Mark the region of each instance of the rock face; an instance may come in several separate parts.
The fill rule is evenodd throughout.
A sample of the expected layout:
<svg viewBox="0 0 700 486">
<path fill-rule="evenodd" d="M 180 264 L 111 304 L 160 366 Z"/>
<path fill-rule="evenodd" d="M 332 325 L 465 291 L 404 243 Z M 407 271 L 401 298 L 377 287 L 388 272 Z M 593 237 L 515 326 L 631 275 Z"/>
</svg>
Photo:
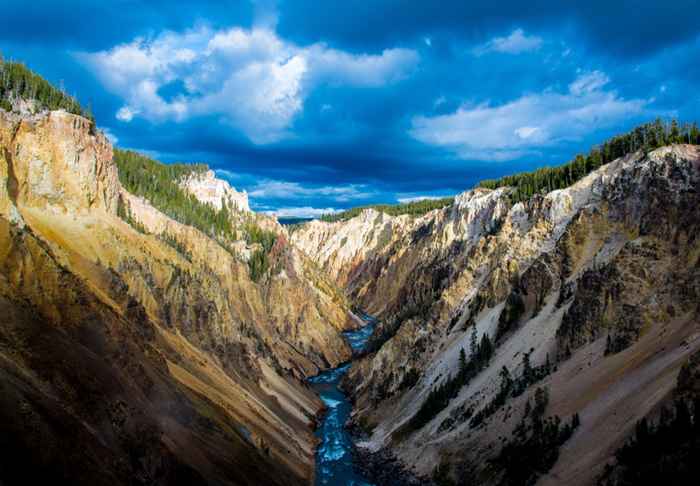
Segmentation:
<svg viewBox="0 0 700 486">
<path fill-rule="evenodd" d="M 227 182 L 221 179 L 216 178 L 214 171 L 209 170 L 201 173 L 194 172 L 180 183 L 182 187 L 203 202 L 210 204 L 217 209 L 222 209 L 224 202 L 231 210 L 246 211 L 250 211 L 247 192 L 238 192 Z"/>
<path fill-rule="evenodd" d="M 311 222 L 293 233 L 292 241 L 320 264 L 347 292 L 352 301 L 382 319 L 372 338 L 372 352 L 351 367 L 346 385 L 356 398 L 353 421 L 371 433 L 361 445 L 372 450 L 389 449 L 416 473 L 497 485 L 504 472 L 488 465 L 510 438 L 537 386 L 550 390 L 545 415 L 567 418 L 578 412 L 581 425 L 559 451 L 559 457 L 548 475 L 540 476 L 538 484 L 593 484 L 615 450 L 631 432 L 636 421 L 650 413 L 669 393 L 684 359 L 700 348 L 700 241 L 697 237 L 700 223 L 700 151 L 697 146 L 677 145 L 621 158 L 593 172 L 573 186 L 511 205 L 508 188 L 494 190 L 478 189 L 458 195 L 453 206 L 412 219 L 407 216 L 392 217 L 369 210 L 348 221 L 335 223 Z M 496 348 L 488 364 L 421 422 L 411 421 L 435 389 L 459 374 L 461 349 L 470 357 L 472 334 L 479 340 L 486 334 Z M 493 404 L 504 382 L 501 376 L 504 366 L 514 379 L 535 375 L 518 394 L 509 392 L 502 403 Z"/>
<path fill-rule="evenodd" d="M 348 318 L 346 299 L 303 254 L 289 245 L 282 229 L 270 256 L 276 270 L 262 282 L 251 282 L 245 259 L 193 228 L 176 222 L 121 188 L 108 141 L 83 118 L 62 112 L 18 116 L 0 110 L 0 316 L 0 420 L 3 424 L 1 475 L 8 483 L 50 482 L 79 484 L 307 484 L 313 476 L 313 425 L 322 403 L 299 379 L 349 359 L 350 351 L 339 332 L 355 323 Z M 247 199 L 216 179 L 207 193 L 204 182 L 189 186 L 195 195 L 215 205 L 219 195 L 247 210 Z M 133 217 L 146 231 L 138 231 L 117 216 L 120 199 L 129 203 Z"/>
</svg>

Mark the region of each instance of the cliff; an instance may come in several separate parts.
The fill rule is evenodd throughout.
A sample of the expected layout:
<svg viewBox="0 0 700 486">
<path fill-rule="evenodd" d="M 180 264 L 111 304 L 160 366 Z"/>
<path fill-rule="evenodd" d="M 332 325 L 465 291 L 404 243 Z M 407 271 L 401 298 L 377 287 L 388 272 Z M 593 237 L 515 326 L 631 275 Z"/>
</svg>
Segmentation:
<svg viewBox="0 0 700 486">
<path fill-rule="evenodd" d="M 289 245 L 281 229 L 270 256 L 274 266 L 259 283 L 251 280 L 245 255 L 167 216 L 121 187 L 109 142 L 87 119 L 60 111 L 18 115 L 0 110 L 0 313 L 4 316 L 0 334 L 0 415 L 4 424 L 2 478 L 11 481 L 46 481 L 77 484 L 307 484 L 313 476 L 313 425 L 322 403 L 299 379 L 346 360 L 351 354 L 339 331 L 352 325 L 344 298 L 303 255 Z M 210 193 L 197 184 L 186 184 L 196 197 L 213 204 L 219 192 L 234 202 L 232 189 L 208 176 L 204 180 L 217 189 Z M 131 225 L 118 216 L 120 204 L 129 205 Z"/>
<path fill-rule="evenodd" d="M 225 203 L 229 208 L 241 211 L 250 211 L 247 192 L 239 192 L 232 188 L 229 183 L 221 179 L 216 178 L 213 171 L 209 170 L 203 173 L 193 173 L 181 181 L 182 187 L 203 202 L 210 204 L 217 209 L 221 209 Z"/>
<path fill-rule="evenodd" d="M 369 434 L 361 446 L 371 451 L 389 449 L 417 475 L 481 484 L 521 484 L 511 478 L 518 461 L 504 459 L 515 451 L 523 455 L 539 424 L 556 424 L 562 439 L 539 453 L 540 458 L 554 452 L 554 462 L 537 471 L 534 458 L 530 477 L 540 484 L 595 484 L 605 465 L 633 430 L 635 422 L 653 412 L 669 397 L 683 362 L 700 347 L 700 267 L 697 235 L 700 173 L 700 151 L 697 146 L 673 145 L 646 154 L 638 152 L 608 163 L 570 187 L 513 204 L 509 188 L 477 189 L 458 195 L 453 206 L 415 218 L 389 216 L 369 210 L 348 221 L 335 223 L 313 222 L 292 233 L 293 242 L 317 260 L 346 290 L 352 301 L 381 318 L 372 340 L 372 352 L 351 367 L 346 386 L 356 397 L 354 422 Z M 543 404 L 537 419 L 528 414 L 535 402 Z M 574 414 L 580 425 L 569 427 Z"/>
</svg>

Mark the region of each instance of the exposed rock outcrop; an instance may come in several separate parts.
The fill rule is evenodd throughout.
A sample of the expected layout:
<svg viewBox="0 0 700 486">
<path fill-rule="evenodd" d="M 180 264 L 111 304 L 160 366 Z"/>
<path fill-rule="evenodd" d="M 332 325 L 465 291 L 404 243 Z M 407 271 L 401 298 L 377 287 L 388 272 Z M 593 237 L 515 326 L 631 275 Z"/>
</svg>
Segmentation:
<svg viewBox="0 0 700 486">
<path fill-rule="evenodd" d="M 216 177 L 214 171 L 210 170 L 203 172 L 194 172 L 180 182 L 182 187 L 203 202 L 210 204 L 217 209 L 221 209 L 225 203 L 231 210 L 246 211 L 250 211 L 247 191 L 240 192 L 235 190 L 228 182 Z"/>
<path fill-rule="evenodd" d="M 477 478 L 481 484 L 499 483 L 501 471 L 487 466 L 513 432 L 537 386 L 549 388 L 547 414 L 567 418 L 578 412 L 582 425 L 563 447 L 550 475 L 539 478 L 541 484 L 594 484 L 597 474 L 639 419 L 647 414 L 671 388 L 683 360 L 700 346 L 700 267 L 699 258 L 700 150 L 697 146 L 675 145 L 644 153 L 632 154 L 599 168 L 569 188 L 535 196 L 525 203 L 510 204 L 509 189 L 478 189 L 458 195 L 453 206 L 418 217 L 392 217 L 369 210 L 348 221 L 335 223 L 311 222 L 292 234 L 293 242 L 313 257 L 345 288 L 352 301 L 382 318 L 375 331 L 373 352 L 352 367 L 346 385 L 356 396 L 354 421 L 373 433 L 362 446 L 375 450 L 387 448 L 419 474 L 429 476 L 440 463 L 440 473 L 456 479 Z M 414 430 L 408 424 L 436 388 L 453 380 L 460 370 L 460 350 L 469 356 L 472 333 L 480 340 L 486 334 L 496 348 L 487 366 L 459 388 L 444 406 L 434 406 L 428 422 Z M 503 366 L 514 380 L 529 374 L 524 390 L 506 394 L 503 406 L 496 399 L 503 385 Z"/>
<path fill-rule="evenodd" d="M 339 331 L 356 324 L 348 318 L 346 300 L 301 253 L 288 245 L 283 229 L 271 253 L 275 269 L 264 282 L 252 282 L 245 259 L 193 228 L 176 222 L 120 187 L 109 142 L 84 119 L 61 111 L 21 116 L 0 111 L 0 312 L 4 319 L 0 331 L 0 418 L 9 425 L 0 441 L 7 454 L 0 463 L 3 480 L 70 482 L 74 484 L 305 484 L 313 477 L 314 421 L 323 404 L 299 379 L 346 360 L 351 354 Z M 229 186 L 213 181 L 214 193 L 193 192 L 216 206 L 215 197 L 233 197 Z M 140 232 L 117 216 L 120 198 L 127 201 Z"/>
</svg>

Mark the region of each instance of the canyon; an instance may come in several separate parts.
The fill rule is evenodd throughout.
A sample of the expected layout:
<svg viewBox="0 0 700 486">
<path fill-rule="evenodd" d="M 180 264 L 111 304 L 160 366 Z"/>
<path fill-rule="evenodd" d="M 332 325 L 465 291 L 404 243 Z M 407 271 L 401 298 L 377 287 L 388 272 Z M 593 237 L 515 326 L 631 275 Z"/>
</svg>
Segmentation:
<svg viewBox="0 0 700 486">
<path fill-rule="evenodd" d="M 245 259 L 251 250 L 230 251 L 206 234 L 169 217 L 121 187 L 110 143 L 83 117 L 61 111 L 22 114 L 0 111 L 0 289 L 3 323 L 0 333 L 2 444 L 7 454 L 1 470 L 4 481 L 46 480 L 84 484 L 148 483 L 307 484 L 314 474 L 314 424 L 323 404 L 302 380 L 350 358 L 351 351 L 340 332 L 358 326 L 342 293 L 287 241 L 285 231 L 274 220 L 244 212 L 278 233 L 271 255 L 276 271 L 263 282 L 252 282 Z M 133 225 L 118 216 L 119 204 L 127 205 Z M 199 184 L 192 192 L 201 198 Z M 231 247 L 247 246 L 240 240 Z"/>
<path fill-rule="evenodd" d="M 309 484 L 316 479 L 315 453 L 325 442 L 314 434 L 327 407 L 314 390 L 329 375 L 351 399 L 350 426 L 360 455 L 390 454 L 414 482 L 449 484 L 512 484 L 501 458 L 535 416 L 565 429 L 551 464 L 527 477 L 538 484 L 595 484 L 642 418 L 655 416 L 677 397 L 681 368 L 700 381 L 700 299 L 700 148 L 676 143 L 649 151 L 635 151 L 592 171 L 570 186 L 515 202 L 511 187 L 476 188 L 457 195 L 451 205 L 419 215 L 392 216 L 369 207 L 353 218 L 332 223 L 316 220 L 286 229 L 272 217 L 250 211 L 246 193 L 237 191 L 210 171 L 188 173 L 178 186 L 206 207 L 227 211 L 235 236 L 209 234 L 168 215 L 147 198 L 128 191 L 122 184 L 111 144 L 88 118 L 62 111 L 0 111 L 0 388 L 3 458 L 0 477 L 9 484 L 38 481 L 79 484 Z M 249 262 L 262 249 L 249 233 L 263 230 L 275 235 L 260 276 L 254 279 Z M 375 316 L 366 346 L 355 357 L 347 335 L 365 326 L 359 311 Z"/>
<path fill-rule="evenodd" d="M 540 484 L 594 484 L 639 421 L 673 400 L 679 371 L 689 358 L 700 353 L 700 245 L 697 238 L 700 171 L 700 149 L 691 145 L 672 145 L 646 153 L 637 151 L 601 167 L 571 186 L 512 204 L 510 188 L 476 189 L 458 195 L 451 206 L 416 218 L 406 215 L 392 217 L 369 208 L 345 222 L 309 222 L 292 233 L 292 242 L 311 256 L 343 288 L 354 303 L 380 319 L 368 346 L 371 351 L 351 367 L 343 387 L 355 398 L 352 422 L 366 434 L 358 446 L 371 452 L 390 450 L 415 475 L 426 478 L 438 476 L 462 484 L 504 484 L 498 464 L 499 452 L 516 432 L 539 387 L 547 393 L 546 415 L 567 421 L 575 415 L 580 424 L 561 448 L 550 472 L 532 477 Z M 467 380 L 458 381 L 467 357 L 475 358 L 484 335 L 494 344 L 491 359 Z M 445 401 L 437 391 L 442 385 L 449 396 Z"/>
</svg>

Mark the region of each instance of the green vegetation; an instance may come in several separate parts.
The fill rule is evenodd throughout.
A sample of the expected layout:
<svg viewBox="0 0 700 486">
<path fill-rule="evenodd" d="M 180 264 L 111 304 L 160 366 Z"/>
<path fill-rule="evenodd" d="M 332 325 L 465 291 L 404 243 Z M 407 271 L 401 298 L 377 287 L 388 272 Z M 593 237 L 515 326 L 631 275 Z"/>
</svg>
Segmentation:
<svg viewBox="0 0 700 486">
<path fill-rule="evenodd" d="M 190 262 L 192 261 L 192 254 L 187 250 L 186 246 L 179 241 L 175 236 L 168 233 L 163 233 L 159 235 L 159 239 L 160 239 L 167 244 L 177 251 L 183 257 Z"/>
<path fill-rule="evenodd" d="M 508 332 L 513 328 L 524 312 L 525 308 L 523 300 L 519 292 L 514 290 L 509 295 L 507 299 L 503 310 L 500 315 L 495 339 L 497 342 Z"/>
<path fill-rule="evenodd" d="M 120 197 L 118 202 L 117 213 L 119 217 L 133 227 L 134 229 L 143 234 L 149 234 L 147 230 L 143 224 L 139 221 L 133 218 L 129 207 L 125 203 L 121 197 Z"/>
<path fill-rule="evenodd" d="M 94 123 L 94 118 L 90 110 L 83 109 L 75 98 L 56 88 L 43 78 L 29 69 L 23 63 L 5 61 L 0 54 L 0 108 L 10 112 L 12 109 L 10 98 L 19 98 L 36 101 L 39 110 L 55 110 L 62 109 L 68 112 L 86 117 Z"/>
<path fill-rule="evenodd" d="M 124 188 L 133 194 L 145 198 L 156 208 L 168 216 L 184 224 L 195 227 L 220 243 L 228 251 L 228 242 L 236 240 L 239 234 L 231 217 L 231 209 L 224 203 L 222 209 L 217 209 L 211 205 L 203 203 L 180 187 L 178 181 L 189 174 L 205 172 L 209 167 L 205 164 L 164 164 L 135 152 L 114 149 L 114 158 L 118 168 L 120 181 Z M 261 247 L 254 251 L 248 262 L 251 278 L 256 281 L 269 269 L 269 253 L 277 237 L 276 233 L 259 228 L 250 218 L 241 228 L 248 244 L 257 244 Z M 129 209 L 121 202 L 118 210 L 121 217 L 141 232 L 145 232 L 144 227 L 132 218 Z M 162 239 L 189 259 L 191 257 L 173 237 L 166 235 Z"/>
<path fill-rule="evenodd" d="M 432 475 L 432 479 L 434 483 L 438 486 L 456 486 L 456 482 L 452 478 L 450 474 L 451 468 L 449 463 L 442 461 L 433 469 Z"/>
<path fill-rule="evenodd" d="M 600 486 L 628 486 L 644 484 L 688 485 L 696 483 L 700 469 L 698 461 L 700 457 L 700 419 L 698 415 L 700 408 L 700 400 L 694 403 L 694 418 L 684 400 L 678 400 L 674 406 L 674 410 L 664 409 L 657 424 L 651 423 L 645 418 L 637 423 L 634 436 L 615 453 L 616 464 L 607 466 L 599 482 Z"/>
<path fill-rule="evenodd" d="M 695 484 L 700 474 L 700 397 L 700 351 L 696 351 L 683 366 L 678 374 L 676 387 L 674 391 L 675 401 L 671 407 L 662 406 L 655 424 L 651 419 L 644 418 L 637 423 L 634 434 L 615 454 L 615 463 L 607 465 L 598 483 L 601 486 L 627 486 L 645 484 L 684 485 Z"/>
<path fill-rule="evenodd" d="M 393 216 L 397 216 L 407 214 L 413 216 L 418 216 L 423 215 L 432 210 L 446 207 L 452 205 L 454 198 L 452 197 L 437 199 L 429 199 L 392 205 L 386 204 L 371 205 L 353 208 L 342 212 L 331 214 L 327 214 L 320 217 L 322 221 L 330 222 L 345 221 L 358 215 L 365 209 L 371 208 L 376 210 Z"/>
<path fill-rule="evenodd" d="M 118 167 L 119 177 L 122 186 L 131 193 L 146 198 L 155 207 L 170 217 L 184 224 L 192 226 L 215 238 L 229 238 L 234 239 L 234 229 L 231 222 L 230 213 L 226 205 L 220 211 L 210 205 L 201 202 L 181 188 L 178 183 L 181 178 L 193 172 L 203 172 L 209 169 L 205 164 L 164 164 L 149 158 L 136 152 L 114 149 L 114 159 Z"/>
<path fill-rule="evenodd" d="M 647 152 L 669 144 L 677 143 L 700 144 L 700 130 L 696 124 L 680 123 L 675 119 L 668 123 L 658 119 L 653 122 L 640 125 L 629 132 L 615 137 L 594 148 L 586 155 L 579 154 L 572 161 L 557 167 L 544 167 L 534 171 L 511 175 L 496 179 L 481 181 L 477 186 L 492 189 L 503 187 L 513 187 L 514 191 L 510 196 L 512 203 L 525 201 L 535 194 L 548 192 L 568 187 L 599 167 L 627 154 L 640 150 Z M 393 216 L 408 214 L 415 216 L 422 215 L 432 210 L 450 206 L 453 202 L 453 196 L 434 200 L 424 200 L 392 205 L 382 204 L 357 207 L 339 213 L 322 215 L 320 219 L 327 222 L 345 221 L 358 215 L 365 209 L 372 208 Z"/>
<path fill-rule="evenodd" d="M 258 244 L 262 247 L 257 249 L 251 256 L 248 262 L 251 278 L 252 280 L 257 281 L 266 273 L 270 266 L 269 260 L 268 256 L 278 236 L 273 232 L 262 229 L 258 226 L 250 222 L 245 225 L 246 235 L 246 240 L 248 244 Z"/>
<path fill-rule="evenodd" d="M 533 485 L 541 475 L 547 473 L 558 459 L 559 449 L 573 434 L 576 429 L 580 424 L 580 419 L 577 413 L 572 416 L 570 422 L 563 424 L 558 416 L 543 418 L 548 402 L 548 393 L 546 388 L 538 388 L 534 395 L 535 406 L 531 406 L 529 399 L 526 405 L 525 412 L 510 441 L 503 446 L 500 453 L 492 464 L 498 472 L 502 473 L 501 479 L 498 484 L 502 486 L 520 486 Z"/>
<path fill-rule="evenodd" d="M 462 387 L 467 384 L 483 369 L 487 366 L 493 353 L 493 346 L 488 336 L 484 334 L 479 344 L 475 346 L 476 340 L 476 329 L 474 326 L 471 339 L 472 345 L 469 362 L 463 349 L 460 353 L 460 368 L 456 376 L 447 378 L 443 383 L 431 391 L 419 410 L 408 422 L 405 432 L 416 430 L 420 429 L 448 405 L 451 400 L 456 397 Z"/>
<path fill-rule="evenodd" d="M 244 227 L 246 234 L 246 240 L 248 244 L 260 244 L 265 253 L 269 253 L 277 238 L 277 234 L 271 231 L 261 229 L 259 226 L 249 221 Z"/>
<path fill-rule="evenodd" d="M 477 186 L 492 189 L 503 187 L 513 187 L 514 191 L 510 196 L 513 203 L 525 201 L 535 194 L 548 192 L 568 187 L 599 167 L 627 154 L 640 150 L 647 152 L 669 144 L 677 143 L 700 144 L 700 130 L 696 124 L 680 123 L 675 119 L 668 123 L 658 119 L 653 122 L 640 125 L 629 132 L 615 137 L 594 148 L 586 155 L 579 154 L 572 161 L 557 167 L 544 167 L 534 171 L 511 175 L 496 179 L 481 181 Z M 408 214 L 415 216 L 422 215 L 432 210 L 450 206 L 453 202 L 453 196 L 434 200 L 424 200 L 392 205 L 387 204 L 371 205 L 353 208 L 339 213 L 323 215 L 320 219 L 327 222 L 345 221 L 359 215 L 364 209 L 372 208 L 393 216 Z"/>
<path fill-rule="evenodd" d="M 535 367 L 531 366 L 530 359 L 531 351 L 523 354 L 523 371 L 521 376 L 513 379 L 508 369 L 504 366 L 500 371 L 501 381 L 499 391 L 496 395 L 490 402 L 471 418 L 470 427 L 478 427 L 484 420 L 492 415 L 505 404 L 509 397 L 516 397 L 522 394 L 529 386 L 542 380 L 553 371 L 548 355 L 544 364 Z"/>
<path fill-rule="evenodd" d="M 566 188 L 601 166 L 627 154 L 640 150 L 649 151 L 670 144 L 677 143 L 700 144 L 700 131 L 696 124 L 686 124 L 680 125 L 675 119 L 668 123 L 658 120 L 642 125 L 625 134 L 614 137 L 600 146 L 594 148 L 586 155 L 578 154 L 574 160 L 556 168 L 545 167 L 532 172 L 528 172 L 504 177 L 496 180 L 485 180 L 479 183 L 479 187 L 494 189 L 508 185 L 516 190 L 510 196 L 513 203 L 525 201 L 535 194 Z"/>
</svg>

